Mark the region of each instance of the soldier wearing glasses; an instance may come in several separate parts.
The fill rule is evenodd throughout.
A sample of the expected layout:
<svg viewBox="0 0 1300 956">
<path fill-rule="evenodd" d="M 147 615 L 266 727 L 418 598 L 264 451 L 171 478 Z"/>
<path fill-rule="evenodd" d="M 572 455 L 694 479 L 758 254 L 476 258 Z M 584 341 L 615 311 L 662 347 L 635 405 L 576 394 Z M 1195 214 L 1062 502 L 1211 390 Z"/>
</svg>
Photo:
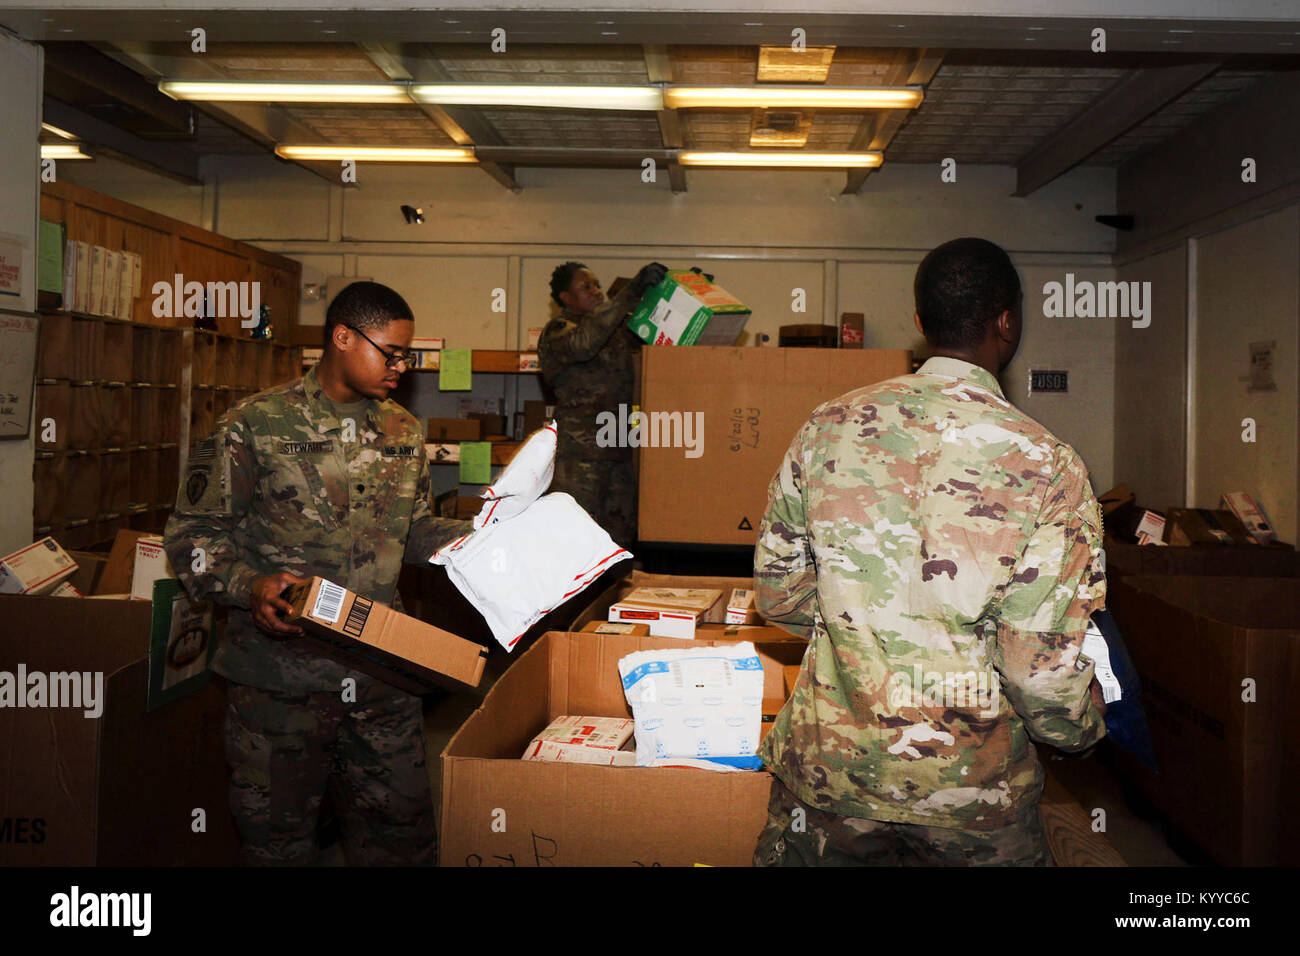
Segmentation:
<svg viewBox="0 0 1300 956">
<path fill-rule="evenodd" d="M 311 650 L 279 616 L 290 607 L 280 596 L 285 587 L 317 574 L 374 600 L 400 608 L 396 585 L 401 562 L 424 563 L 437 548 L 470 530 L 470 523 L 434 517 L 429 506 L 429 481 L 421 423 L 387 396 L 406 367 L 414 325 L 409 305 L 393 290 L 372 282 L 354 282 L 337 295 L 327 310 L 323 359 L 301 378 L 237 402 L 221 419 L 214 433 L 194 446 L 164 535 L 168 557 L 192 597 L 230 605 L 228 622 L 213 668 L 229 680 L 225 754 L 232 771 L 230 797 L 247 864 L 307 864 L 315 860 L 317 812 L 327 788 L 341 820 L 345 853 L 353 864 L 435 864 L 436 840 L 426 765 L 420 700 Z"/>
</svg>

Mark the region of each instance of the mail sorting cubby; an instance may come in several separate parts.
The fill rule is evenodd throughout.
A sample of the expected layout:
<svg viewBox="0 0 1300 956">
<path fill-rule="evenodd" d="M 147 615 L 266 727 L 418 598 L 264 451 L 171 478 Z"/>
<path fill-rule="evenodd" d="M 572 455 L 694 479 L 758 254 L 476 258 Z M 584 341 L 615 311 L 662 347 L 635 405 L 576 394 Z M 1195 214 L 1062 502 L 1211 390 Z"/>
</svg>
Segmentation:
<svg viewBox="0 0 1300 956">
<path fill-rule="evenodd" d="M 99 515 L 124 515 L 129 507 L 131 451 L 109 451 L 98 453 L 100 493 Z"/>
<path fill-rule="evenodd" d="M 127 383 L 133 379 L 133 345 L 134 329 L 129 323 L 105 319 L 100 322 L 100 331 L 101 339 L 99 360 L 96 372 L 92 377 L 102 382 L 119 383 Z"/>
<path fill-rule="evenodd" d="M 93 519 L 99 512 L 100 493 L 99 489 L 100 471 L 100 455 L 90 451 L 67 452 L 67 475 L 64 495 L 55 505 L 55 513 L 52 520 L 56 523 L 62 520 Z"/>
<path fill-rule="evenodd" d="M 132 404 L 132 388 L 123 382 L 114 382 L 98 386 L 99 440 L 96 447 L 119 449 L 125 447 L 131 439 L 133 411 Z"/>
<path fill-rule="evenodd" d="M 75 381 L 99 380 L 101 370 L 104 321 L 96 317 L 73 315 L 71 319 L 70 337 L 65 358 L 68 377 Z"/>
<path fill-rule="evenodd" d="M 213 386 L 217 380 L 217 364 L 219 336 L 215 333 L 196 330 L 193 334 L 193 347 L 191 381 L 193 386 Z"/>
<path fill-rule="evenodd" d="M 67 432 L 67 447 L 73 449 L 88 449 L 100 446 L 100 386 L 95 380 L 71 382 L 69 390 L 69 411 L 66 424 Z"/>
<path fill-rule="evenodd" d="M 37 527 L 49 525 L 54 521 L 66 496 L 69 456 L 65 454 L 56 454 L 37 452 L 35 457 L 33 473 L 34 493 L 34 522 Z"/>
<path fill-rule="evenodd" d="M 134 330 L 136 342 L 132 379 L 136 383 L 164 384 L 176 386 L 180 384 L 182 368 L 182 342 L 184 330 L 160 327 L 137 326 Z"/>
<path fill-rule="evenodd" d="M 71 405 L 71 384 L 67 381 L 50 379 L 38 381 L 35 387 L 33 430 L 35 445 L 38 450 L 62 450 L 68 448 L 68 429 Z"/>
</svg>

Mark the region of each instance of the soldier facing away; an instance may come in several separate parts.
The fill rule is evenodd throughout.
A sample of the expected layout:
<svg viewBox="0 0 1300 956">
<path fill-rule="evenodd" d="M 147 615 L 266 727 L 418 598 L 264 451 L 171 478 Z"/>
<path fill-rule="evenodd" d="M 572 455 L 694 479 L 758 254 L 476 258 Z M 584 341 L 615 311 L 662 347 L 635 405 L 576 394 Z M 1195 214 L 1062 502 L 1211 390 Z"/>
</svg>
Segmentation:
<svg viewBox="0 0 1300 956">
<path fill-rule="evenodd" d="M 754 853 L 757 865 L 927 864 L 932 865 L 1050 865 L 1037 810 L 1044 776 L 1030 739 L 1072 752 L 1086 750 L 1104 735 L 1104 704 L 1081 646 L 1090 614 L 1104 605 L 1100 512 L 1084 465 L 1074 450 L 1006 401 L 996 377 L 1015 355 L 1021 336 L 1021 287 L 1016 271 L 1001 247 L 967 237 L 943 244 L 926 255 L 915 276 L 916 321 L 934 353 L 917 372 L 856 390 L 818 407 L 796 435 L 773 482 L 755 556 L 757 603 L 763 614 L 810 639 L 796 686 L 759 752 L 774 774 L 768 821 Z"/>
<path fill-rule="evenodd" d="M 544 328 L 539 344 L 539 361 L 544 380 L 555 390 L 558 442 L 555 469 L 550 491 L 569 493 L 620 546 L 632 548 L 636 537 L 636 477 L 633 465 L 633 448 L 622 445 L 602 448 L 597 441 L 597 416 L 604 411 L 617 415 L 620 403 L 630 408 L 634 400 L 635 360 L 641 343 L 626 325 L 625 318 L 646 291 L 663 280 L 667 268 L 655 262 L 644 266 L 626 288 L 607 301 L 596 276 L 582 263 L 569 261 L 555 268 L 551 278 L 551 295 L 563 311 Z"/>
<path fill-rule="evenodd" d="M 341 820 L 345 855 L 354 864 L 436 864 L 436 843 L 420 699 L 314 652 L 280 616 L 291 608 L 280 596 L 287 586 L 317 574 L 373 600 L 401 609 L 396 587 L 401 562 L 424 563 L 438 547 L 471 530 L 471 523 L 433 517 L 428 502 L 430 485 L 421 423 L 387 397 L 407 365 L 414 326 L 410 307 L 395 291 L 377 283 L 357 282 L 340 291 L 328 308 L 323 359 L 301 378 L 238 402 L 222 417 L 213 435 L 193 447 L 164 542 L 171 564 L 192 597 L 230 605 L 228 624 L 214 659 L 213 670 L 229 679 L 225 753 L 232 772 L 230 796 L 246 863 L 305 864 L 315 860 L 318 808 L 328 787 Z"/>
</svg>

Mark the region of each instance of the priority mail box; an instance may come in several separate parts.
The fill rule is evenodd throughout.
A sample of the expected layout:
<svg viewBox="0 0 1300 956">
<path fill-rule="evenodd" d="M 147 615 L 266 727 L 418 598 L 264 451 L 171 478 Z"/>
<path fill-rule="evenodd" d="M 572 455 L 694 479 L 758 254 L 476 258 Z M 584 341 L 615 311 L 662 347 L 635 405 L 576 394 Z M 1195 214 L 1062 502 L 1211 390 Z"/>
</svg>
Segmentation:
<svg viewBox="0 0 1300 956">
<path fill-rule="evenodd" d="M 1231 511 L 1194 508 L 1169 508 L 1165 530 L 1165 540 L 1168 545 L 1184 545 L 1236 546 L 1241 545 L 1258 546 L 1258 542 L 1248 533 L 1243 525 Z"/>
<path fill-rule="evenodd" d="M 1300 591 L 1294 579 L 1164 575 L 1127 575 L 1111 581 L 1106 602 L 1122 633 L 1142 684 L 1142 701 L 1149 723 L 1158 774 L 1118 750 L 1121 769 L 1167 817 L 1222 865 L 1294 865 L 1300 861 L 1300 819 L 1291 808 L 1300 779 L 1300 747 L 1289 729 L 1300 723 Z"/>
<path fill-rule="evenodd" d="M 748 307 L 697 272 L 673 270 L 668 272 L 664 280 L 645 294 L 628 319 L 628 326 L 642 341 L 652 345 L 734 345 L 752 311 Z"/>
<path fill-rule="evenodd" d="M 772 777 L 766 771 L 724 772 L 670 767 L 602 766 L 518 759 L 534 736 L 559 716 L 571 714 L 631 718 L 616 662 L 633 651 L 682 647 L 676 639 L 548 632 L 510 666 L 442 752 L 443 784 L 440 823 L 440 861 L 442 866 L 692 866 L 696 864 L 750 866 L 757 838 L 764 826 Z M 783 695 L 782 664 L 798 660 L 804 650 L 796 644 L 756 645 L 764 670 L 764 698 Z M 503 810 L 508 825 L 493 827 Z"/>
<path fill-rule="evenodd" d="M 727 604 L 726 623 L 731 624 L 758 624 L 762 622 L 755 606 L 755 591 L 747 588 L 736 588 L 731 591 Z"/>
<path fill-rule="evenodd" d="M 598 717 L 565 715 L 555 719 L 529 743 L 522 757 L 525 760 L 594 764 L 612 766 L 632 766 L 635 762 L 635 749 L 627 747 L 634 733 L 634 721 L 629 718 Z"/>
<path fill-rule="evenodd" d="M 654 443 L 639 447 L 638 536 L 642 542 L 755 545 L 767 499 L 767 489 L 795 435 L 818 405 L 860 387 L 910 372 L 911 358 L 908 350 L 764 348 L 651 348 L 642 348 L 640 415 L 649 417 L 645 437 Z M 692 448 L 685 443 L 685 415 L 699 425 L 692 435 Z M 680 435 L 671 426 L 674 412 L 682 423 Z"/>
<path fill-rule="evenodd" d="M 610 607 L 607 618 L 612 622 L 638 622 L 647 624 L 652 635 L 685 639 L 694 639 L 697 624 L 718 605 L 722 598 L 722 590 L 703 588 L 640 587 L 633 590 Z"/>
<path fill-rule="evenodd" d="M 307 583 L 287 589 L 286 600 L 293 606 L 286 622 L 302 626 L 327 654 L 411 694 L 422 694 L 440 686 L 479 685 L 487 655 L 487 648 L 420 621 L 358 595 L 322 577 L 312 577 Z"/>
<path fill-rule="evenodd" d="M 0 559 L 0 593 L 38 595 L 50 593 L 77 571 L 77 564 L 52 537 L 45 537 L 28 546 Z"/>
<path fill-rule="evenodd" d="M 154 582 L 160 579 L 176 576 L 170 565 L 169 560 L 163 548 L 163 542 L 161 536 L 150 536 L 141 538 L 136 541 L 131 587 L 131 598 L 139 600 L 152 600 Z"/>
<path fill-rule="evenodd" d="M 1262 507 L 1246 492 L 1224 492 L 1221 501 L 1221 508 L 1229 510 L 1234 514 L 1252 536 L 1261 544 L 1274 544 L 1278 539 L 1274 529 Z"/>
</svg>

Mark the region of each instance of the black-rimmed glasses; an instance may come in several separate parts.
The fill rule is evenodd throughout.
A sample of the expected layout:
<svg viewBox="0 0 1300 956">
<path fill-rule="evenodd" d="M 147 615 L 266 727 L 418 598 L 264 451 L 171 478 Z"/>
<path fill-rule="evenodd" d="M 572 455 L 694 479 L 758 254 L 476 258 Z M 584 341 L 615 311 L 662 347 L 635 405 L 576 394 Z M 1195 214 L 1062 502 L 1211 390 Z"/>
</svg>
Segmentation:
<svg viewBox="0 0 1300 956">
<path fill-rule="evenodd" d="M 385 356 L 385 366 L 394 370 L 400 362 L 408 367 L 412 366 L 413 350 L 397 348 L 390 351 L 378 345 L 359 329 L 350 325 L 344 325 L 358 334 Z"/>
</svg>

